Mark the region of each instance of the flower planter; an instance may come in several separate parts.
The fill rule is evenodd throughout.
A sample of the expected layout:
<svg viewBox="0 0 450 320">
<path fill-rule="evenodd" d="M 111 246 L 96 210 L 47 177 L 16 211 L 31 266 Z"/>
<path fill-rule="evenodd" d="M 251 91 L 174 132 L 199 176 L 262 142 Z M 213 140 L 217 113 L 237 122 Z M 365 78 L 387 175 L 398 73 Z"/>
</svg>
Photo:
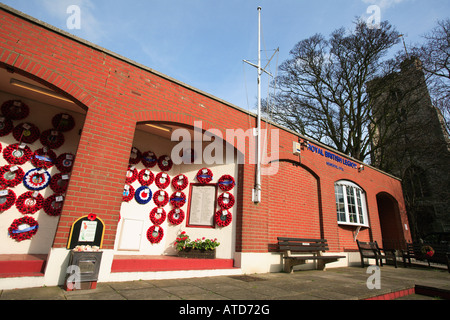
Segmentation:
<svg viewBox="0 0 450 320">
<path fill-rule="evenodd" d="M 178 251 L 178 255 L 179 257 L 188 258 L 207 259 L 215 259 L 216 257 L 216 250 L 207 250 L 189 249 L 184 249 L 186 250 Z"/>
</svg>

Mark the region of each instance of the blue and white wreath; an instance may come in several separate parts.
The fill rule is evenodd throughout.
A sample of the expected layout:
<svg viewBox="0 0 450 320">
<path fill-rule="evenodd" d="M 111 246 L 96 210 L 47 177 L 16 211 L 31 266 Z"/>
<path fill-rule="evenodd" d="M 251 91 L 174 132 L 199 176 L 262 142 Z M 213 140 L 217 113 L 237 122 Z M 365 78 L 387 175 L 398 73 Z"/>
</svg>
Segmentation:
<svg viewBox="0 0 450 320">
<path fill-rule="evenodd" d="M 148 186 L 140 186 L 135 192 L 135 197 L 136 201 L 140 204 L 146 204 L 151 201 L 152 197 L 152 192 Z"/>
<path fill-rule="evenodd" d="M 33 169 L 27 172 L 23 178 L 23 182 L 26 188 L 33 191 L 39 191 L 45 189 L 49 184 L 51 180 L 51 175 L 46 171 L 42 169 L 38 168 L 39 169 Z"/>
</svg>

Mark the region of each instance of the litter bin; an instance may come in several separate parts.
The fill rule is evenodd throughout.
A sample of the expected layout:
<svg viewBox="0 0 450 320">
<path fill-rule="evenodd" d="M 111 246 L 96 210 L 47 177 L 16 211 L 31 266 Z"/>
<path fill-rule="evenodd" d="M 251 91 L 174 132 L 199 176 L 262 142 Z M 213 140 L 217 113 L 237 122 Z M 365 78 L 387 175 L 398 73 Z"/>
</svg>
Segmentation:
<svg viewBox="0 0 450 320">
<path fill-rule="evenodd" d="M 102 255 L 103 252 L 99 251 L 71 251 L 69 263 L 66 274 L 65 287 L 66 291 L 81 290 L 95 289 L 97 284 L 99 273 Z"/>
</svg>

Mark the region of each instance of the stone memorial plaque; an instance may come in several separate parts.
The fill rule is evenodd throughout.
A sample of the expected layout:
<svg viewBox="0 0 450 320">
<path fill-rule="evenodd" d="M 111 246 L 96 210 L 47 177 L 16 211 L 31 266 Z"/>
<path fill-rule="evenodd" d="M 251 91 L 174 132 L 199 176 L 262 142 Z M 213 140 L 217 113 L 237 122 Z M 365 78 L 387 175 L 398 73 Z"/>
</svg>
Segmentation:
<svg viewBox="0 0 450 320">
<path fill-rule="evenodd" d="M 189 219 L 188 224 L 195 226 L 201 226 L 214 227 L 214 218 L 216 199 L 216 185 L 192 185 L 190 204 L 189 213 Z"/>
</svg>

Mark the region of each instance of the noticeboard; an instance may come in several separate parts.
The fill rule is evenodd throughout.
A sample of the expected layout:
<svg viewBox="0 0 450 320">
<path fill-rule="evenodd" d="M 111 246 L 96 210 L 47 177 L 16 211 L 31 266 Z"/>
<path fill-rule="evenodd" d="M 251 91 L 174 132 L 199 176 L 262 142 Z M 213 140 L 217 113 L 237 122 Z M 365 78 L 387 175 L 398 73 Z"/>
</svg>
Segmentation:
<svg viewBox="0 0 450 320">
<path fill-rule="evenodd" d="M 103 240 L 104 234 L 104 222 L 99 218 L 95 215 L 91 214 L 90 215 L 84 216 L 76 220 L 72 225 L 71 231 L 69 236 L 67 248 L 72 249 L 79 245 L 85 245 L 102 247 Z"/>
</svg>

